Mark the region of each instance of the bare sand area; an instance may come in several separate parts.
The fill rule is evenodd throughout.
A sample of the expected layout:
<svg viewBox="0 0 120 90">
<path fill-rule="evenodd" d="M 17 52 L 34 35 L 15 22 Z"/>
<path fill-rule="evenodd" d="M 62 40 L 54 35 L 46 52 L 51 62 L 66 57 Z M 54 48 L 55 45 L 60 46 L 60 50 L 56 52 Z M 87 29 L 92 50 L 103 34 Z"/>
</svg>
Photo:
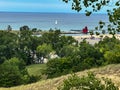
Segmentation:
<svg viewBox="0 0 120 90">
<path fill-rule="evenodd" d="M 99 35 L 91 35 L 93 36 L 89 35 L 85 34 L 87 35 L 74 36 L 71 37 L 73 37 L 79 42 L 83 41 L 83 39 L 86 39 L 86 41 L 93 45 L 96 43 L 97 43 L 105 37 L 107 36 L 111 38 L 112 38 L 112 35 L 108 34 L 104 34 L 103 36 L 103 34 Z M 115 37 L 120 40 L 120 34 L 116 34 Z M 101 36 L 102 36 L 102 37 L 101 38 Z"/>
</svg>

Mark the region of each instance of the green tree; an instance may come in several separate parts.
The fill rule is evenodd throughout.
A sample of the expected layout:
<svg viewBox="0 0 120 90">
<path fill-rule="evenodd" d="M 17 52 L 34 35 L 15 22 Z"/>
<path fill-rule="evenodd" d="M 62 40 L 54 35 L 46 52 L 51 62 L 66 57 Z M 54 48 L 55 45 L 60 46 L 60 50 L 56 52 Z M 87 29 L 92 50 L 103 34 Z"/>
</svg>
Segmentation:
<svg viewBox="0 0 120 90">
<path fill-rule="evenodd" d="M 48 77 L 49 78 L 57 77 L 62 75 L 67 74 L 71 72 L 72 64 L 71 59 L 69 58 L 64 58 L 66 57 L 62 58 L 56 58 L 48 61 L 46 71 L 45 69 L 45 73 Z"/>
<path fill-rule="evenodd" d="M 115 45 L 115 48 L 114 46 L 113 50 L 106 51 L 104 55 L 107 65 L 108 64 L 120 63 L 120 59 L 119 61 L 120 57 L 120 51 L 119 53 L 120 49 L 120 46 L 119 45 Z"/>
<path fill-rule="evenodd" d="M 41 64 L 43 60 L 42 61 L 42 57 L 45 58 L 49 58 L 50 51 L 51 53 L 53 50 L 51 45 L 49 44 L 41 44 L 43 45 L 39 45 L 37 48 L 37 55 L 40 60 L 41 60 Z"/>
<path fill-rule="evenodd" d="M 60 33 L 61 33 L 60 30 L 54 30 L 56 31 L 52 30 L 48 31 L 50 32 L 46 32 L 42 34 L 42 41 L 43 43 L 52 44 L 52 47 L 55 48 L 56 47 L 56 43 L 59 41 Z"/>
<path fill-rule="evenodd" d="M 71 45 L 65 45 L 67 46 L 62 46 L 64 47 L 60 50 L 59 55 L 61 57 L 71 57 L 77 54 L 79 50 L 78 47 Z"/>
<path fill-rule="evenodd" d="M 91 65 L 91 67 L 95 66 L 99 66 L 102 65 L 103 61 L 101 58 L 103 57 L 102 53 L 98 50 L 100 49 L 96 49 L 96 48 L 85 41 L 84 41 L 80 43 L 79 52 L 81 63 L 84 63 L 83 64 L 82 66 L 82 64 L 80 64 L 81 67 L 85 69 L 88 68 L 86 67 Z M 86 64 L 85 66 L 84 64 Z"/>
<path fill-rule="evenodd" d="M 16 56 L 18 47 L 18 36 L 15 34 L 10 32 L 4 31 L 0 31 L 0 63 L 3 63 L 5 61 L 3 60 L 9 59 L 15 56 Z"/>
<path fill-rule="evenodd" d="M 27 65 L 34 63 L 34 56 L 36 53 L 36 49 L 38 45 L 42 44 L 42 40 L 41 37 L 34 36 L 32 35 L 32 31 L 25 29 L 27 30 L 22 29 L 24 30 L 19 30 L 21 31 L 17 34 L 12 32 L 4 31 L 0 31 L 0 64 L 4 62 L 4 61 L 9 59 L 13 57 L 17 57 L 24 60 Z"/>
<path fill-rule="evenodd" d="M 30 30 L 30 28 L 26 25 L 25 25 L 21 27 L 20 26 L 20 30 Z"/>
<path fill-rule="evenodd" d="M 7 28 L 8 31 L 12 31 L 12 28 L 9 24 Z"/>
<path fill-rule="evenodd" d="M 73 75 L 68 77 L 68 79 L 64 80 L 64 82 L 60 87 L 59 85 L 58 90 L 119 90 L 118 86 L 114 86 L 116 85 L 109 79 L 105 78 L 100 78 L 102 79 L 96 78 L 96 77 L 93 73 L 89 73 L 87 74 L 89 75 L 80 77 L 75 74 L 73 74 Z"/>
<path fill-rule="evenodd" d="M 119 61 L 120 53 L 119 54 L 120 49 L 119 44 L 120 46 L 120 40 L 119 40 L 115 38 L 113 38 L 105 37 L 104 39 L 94 46 L 98 49 L 99 49 L 99 51 L 103 54 L 104 58 L 102 59 L 104 59 L 104 63 L 106 64 L 119 63 L 120 63 Z"/>
<path fill-rule="evenodd" d="M 81 42 L 79 47 L 72 45 L 74 46 L 70 45 L 64 46 L 63 47 L 61 50 L 61 57 L 64 57 L 62 58 L 56 58 L 48 61 L 47 66 L 46 73 L 44 74 L 48 75 L 48 78 L 59 76 L 65 74 L 72 72 L 75 72 L 86 69 L 93 67 L 100 66 L 104 63 L 103 54 L 98 50 L 100 49 L 97 49 L 93 46 L 89 44 L 85 41 Z"/>
<path fill-rule="evenodd" d="M 56 45 L 57 45 L 56 49 L 55 49 L 57 54 L 61 57 L 61 53 L 62 53 L 61 51 L 64 47 L 65 49 L 65 45 L 67 49 L 67 46 L 69 46 L 73 47 L 71 46 L 76 47 L 78 46 L 78 41 L 77 41 L 71 36 L 62 36 L 58 38 L 60 39 L 59 40 Z"/>
<path fill-rule="evenodd" d="M 42 34 L 41 41 L 44 45 L 44 43 L 48 44 L 51 44 L 53 49 L 54 49 L 59 56 L 61 55 L 59 55 L 61 48 L 63 48 L 63 46 L 75 44 L 76 46 L 78 44 L 76 40 L 71 36 L 61 36 L 61 34 L 60 30 L 54 30 L 56 31 L 53 30 L 48 31 L 50 32 L 46 32 Z"/>
<path fill-rule="evenodd" d="M 34 43 L 33 45 L 33 40 L 32 31 L 31 31 L 28 29 L 26 28 L 28 27 L 25 27 L 26 29 L 21 29 L 20 31 L 19 38 L 19 42 L 18 40 L 19 44 L 19 51 L 18 49 L 19 52 L 18 57 L 23 59 L 27 65 L 32 64 L 33 63 L 33 59 L 32 57 L 33 51 L 32 50 Z"/>
<path fill-rule="evenodd" d="M 23 61 L 22 61 L 17 58 L 12 58 L 8 60 L 7 60 L 1 65 L 0 66 L 0 72 L 1 70 L 0 77 L 0 86 L 3 87 L 9 87 L 18 85 L 23 84 L 25 84 L 29 82 L 30 76 L 28 74 L 26 68 L 25 70 L 25 65 Z"/>
<path fill-rule="evenodd" d="M 104 39 L 94 46 L 99 49 L 101 53 L 102 51 L 103 55 L 106 51 L 112 50 L 116 47 L 115 46 L 120 44 L 120 41 L 118 39 L 114 38 L 105 37 Z"/>
</svg>

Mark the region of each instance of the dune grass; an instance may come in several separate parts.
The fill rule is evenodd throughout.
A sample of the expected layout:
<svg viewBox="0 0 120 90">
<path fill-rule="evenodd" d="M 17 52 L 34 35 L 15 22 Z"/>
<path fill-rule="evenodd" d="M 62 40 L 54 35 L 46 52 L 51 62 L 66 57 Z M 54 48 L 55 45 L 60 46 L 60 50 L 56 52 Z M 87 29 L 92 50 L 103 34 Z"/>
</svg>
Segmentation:
<svg viewBox="0 0 120 90">
<path fill-rule="evenodd" d="M 59 77 L 51 79 L 43 80 L 32 84 L 17 86 L 18 87 L 4 88 L 0 88 L 0 90 L 57 90 L 57 87 L 61 85 L 63 82 L 63 80 L 67 79 L 70 74 L 66 75 Z M 96 74 L 96 77 L 100 78 L 103 77 L 110 78 L 116 85 L 120 87 L 120 64 L 114 64 L 110 65 L 97 68 L 89 69 L 91 70 L 86 70 L 79 72 L 76 73 L 78 76 L 87 75 L 86 73 L 90 71 Z M 26 68 L 35 67 L 39 67 L 39 64 L 38 66 L 34 65 L 36 66 L 32 65 L 34 66 L 30 66 Z"/>
</svg>

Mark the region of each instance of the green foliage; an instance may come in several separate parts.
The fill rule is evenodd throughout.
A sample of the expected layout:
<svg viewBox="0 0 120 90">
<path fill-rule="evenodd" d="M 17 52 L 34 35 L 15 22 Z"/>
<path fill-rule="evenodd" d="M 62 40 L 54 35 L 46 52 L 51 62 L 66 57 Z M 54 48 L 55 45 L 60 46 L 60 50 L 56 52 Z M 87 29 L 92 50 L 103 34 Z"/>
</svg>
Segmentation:
<svg viewBox="0 0 120 90">
<path fill-rule="evenodd" d="M 75 44 L 76 46 L 77 42 L 72 36 L 63 36 L 59 35 L 62 33 L 58 30 L 53 31 L 55 30 L 53 30 L 51 30 L 48 32 L 43 33 L 41 38 L 42 38 L 43 45 L 44 43 L 48 44 L 51 44 L 53 49 L 55 50 L 58 55 L 59 55 L 59 52 L 62 47 L 63 49 L 63 46 L 68 45 Z"/>
<path fill-rule="evenodd" d="M 100 79 L 95 77 L 96 76 L 92 73 L 88 73 L 88 76 L 84 76 L 80 77 L 75 74 L 72 75 L 67 78 L 69 79 L 64 80 L 64 82 L 60 87 L 59 85 L 58 90 L 118 90 L 120 89 L 116 86 L 114 84 L 110 79 L 104 78 Z"/>
<path fill-rule="evenodd" d="M 0 31 L 0 65 L 2 63 L 7 59 L 9 59 L 17 55 L 16 54 L 17 50 L 16 52 L 18 45 L 17 43 L 18 37 L 17 35 L 10 32 L 2 31 Z"/>
<path fill-rule="evenodd" d="M 104 41 L 101 41 L 97 44 L 94 46 L 99 49 L 101 53 L 103 53 L 104 58 L 105 62 L 103 63 L 107 64 L 120 63 L 119 57 L 120 59 L 120 52 L 119 54 L 120 49 L 119 44 L 120 46 L 120 41 L 118 40 L 119 39 L 106 37 L 102 40 Z"/>
<path fill-rule="evenodd" d="M 109 8 L 106 10 L 106 13 L 108 13 L 110 23 L 109 26 L 108 24 L 108 30 L 109 34 L 112 34 L 114 38 L 114 35 L 118 32 L 120 32 L 120 16 L 119 18 L 120 14 L 120 1 L 118 0 L 114 1 L 110 0 L 61 0 L 64 2 L 68 3 L 72 3 L 71 6 L 72 4 L 71 8 L 72 6 L 72 10 L 74 10 L 78 12 L 83 11 L 85 12 L 86 16 L 90 16 L 93 12 L 97 12 L 103 9 L 103 7 L 108 6 L 110 6 L 111 8 Z M 105 25 L 105 23 L 99 23 L 99 29 L 102 30 L 102 29 Z M 111 4 L 113 6 L 115 7 L 112 7 L 111 6 Z M 113 27 L 109 27 L 110 24 L 110 26 L 111 26 Z M 101 20 L 100 22 L 102 22 Z"/>
<path fill-rule="evenodd" d="M 25 29 L 27 30 L 22 29 L 24 30 L 20 30 L 19 35 L 9 32 L 4 31 L 0 31 L 0 65 L 1 63 L 0 68 L 1 72 L 0 77 L 1 77 L 0 84 L 2 86 L 6 86 L 6 87 L 23 84 L 30 83 L 32 82 L 40 79 L 40 77 L 36 76 L 29 76 L 25 68 L 25 65 L 33 64 L 36 60 L 41 59 L 41 57 L 45 58 L 45 57 L 49 58 L 49 56 L 50 52 L 55 51 L 55 53 L 60 57 L 48 61 L 47 66 L 47 68 L 45 68 L 45 74 L 48 75 L 48 78 L 51 78 L 70 73 L 71 72 L 75 72 L 99 66 L 106 64 L 116 63 L 120 63 L 120 52 L 119 54 L 120 49 L 119 44 L 120 46 L 120 41 L 115 38 L 110 38 L 106 37 L 97 44 L 95 46 L 91 45 L 84 40 L 79 45 L 78 42 L 71 36 L 63 36 L 61 35 L 59 30 L 53 31 L 55 30 L 51 30 L 48 32 L 43 33 L 41 37 L 33 36 L 32 31 Z M 13 76 L 15 76 L 15 78 L 20 78 L 17 80 L 21 82 L 19 82 L 15 81 L 18 79 L 14 79 Z M 33 58 L 37 53 L 37 59 Z M 100 22 L 101 25 L 104 22 Z M 16 58 L 11 58 L 13 57 L 18 57 Z M 35 71 L 34 69 L 31 70 Z M 16 84 L 12 83 L 15 82 Z"/>
<path fill-rule="evenodd" d="M 78 52 L 78 47 L 71 45 L 65 45 L 67 46 L 62 46 L 64 47 L 60 50 L 59 55 L 59 56 L 64 57 L 72 57 L 72 56 L 77 54 Z"/>
<path fill-rule="evenodd" d="M 63 48 L 67 48 L 67 45 L 70 51 L 70 48 L 74 47 L 75 50 L 75 48 L 78 44 L 78 42 L 71 36 L 62 36 L 58 38 L 60 39 L 59 40 L 57 44 L 57 48 L 55 49 L 57 54 L 59 55 L 57 56 L 61 56 L 60 57 L 65 55 L 62 55 L 62 51 L 66 51 L 64 50 L 63 49 Z M 72 47 L 69 47 L 70 46 Z"/>
<path fill-rule="evenodd" d="M 24 27 L 27 29 L 21 29 L 20 32 L 19 38 L 18 43 L 19 41 L 18 45 L 19 44 L 18 56 L 16 56 L 24 60 L 27 65 L 34 63 L 33 59 L 34 61 L 34 54 L 37 54 L 35 53 L 37 46 L 41 44 L 41 39 L 39 37 L 33 36 L 32 35 L 32 31 L 28 29 L 26 28 L 28 27 Z"/>
<path fill-rule="evenodd" d="M 12 31 L 12 28 L 9 24 L 7 28 L 8 31 Z"/>
<path fill-rule="evenodd" d="M 43 45 L 39 45 L 37 48 L 37 53 L 38 57 L 45 57 L 43 58 L 48 57 L 49 54 L 51 54 L 49 53 L 53 51 L 52 46 L 49 44 L 41 44 Z"/>
<path fill-rule="evenodd" d="M 72 64 L 69 58 L 54 58 L 56 59 L 49 60 L 49 61 L 46 66 L 47 66 L 45 73 L 47 76 L 48 74 L 48 78 L 52 78 L 55 77 L 66 74 L 71 72 L 70 69 L 72 66 Z"/>
<path fill-rule="evenodd" d="M 46 32 L 42 34 L 42 41 L 43 43 L 52 44 L 52 47 L 55 48 L 56 48 L 56 44 L 59 40 L 60 32 L 61 34 L 60 30 L 54 30 L 56 31 L 52 30 L 48 31 L 50 32 Z"/>
<path fill-rule="evenodd" d="M 50 60 L 48 62 L 46 66 L 47 66 L 46 71 L 46 73 L 44 74 L 48 75 L 48 78 L 54 77 L 66 74 L 71 72 L 75 72 L 87 69 L 98 66 L 101 66 L 104 62 L 103 56 L 101 52 L 93 46 L 89 44 L 85 41 L 83 41 L 82 43 L 81 41 L 79 48 L 74 46 L 68 45 L 69 46 L 64 46 L 61 50 L 61 56 L 65 58 L 58 58 Z"/>
<path fill-rule="evenodd" d="M 102 65 L 103 60 L 101 60 L 101 57 L 102 57 L 102 53 L 100 53 L 100 51 L 93 46 L 84 41 L 84 42 L 82 42 L 80 43 L 80 47 L 79 47 L 79 55 L 80 55 L 81 64 L 83 62 L 83 65 L 80 66 L 85 67 L 87 68 L 87 64 L 89 66 L 91 65 L 92 68 L 93 66 L 99 66 Z M 85 63 L 86 65 L 84 66 Z M 90 64 L 91 63 L 91 64 Z M 85 69 L 85 68 L 84 69 Z"/>
<path fill-rule="evenodd" d="M 120 46 L 118 45 L 117 45 L 112 49 L 114 50 L 106 51 L 104 55 L 104 56 L 106 60 L 106 63 L 109 64 L 120 63 L 120 59 L 119 61 L 120 57 Z"/>
<path fill-rule="evenodd" d="M 92 35 L 94 35 L 94 32 L 92 31 L 89 32 L 92 38 Z"/>
<path fill-rule="evenodd" d="M 109 21 L 112 23 L 108 25 L 108 29 L 109 33 L 113 35 L 113 36 L 118 32 L 120 32 L 120 16 L 119 18 L 120 12 L 120 7 L 116 8 L 114 8 L 113 11 L 108 10 L 108 12 L 107 10 L 109 17 Z M 115 3 L 118 5 L 120 2 L 119 1 Z"/>
<path fill-rule="evenodd" d="M 92 12 L 96 12 L 102 9 L 102 7 L 108 5 L 110 2 L 110 0 L 62 0 L 67 3 L 72 3 L 72 10 L 76 10 L 74 11 L 80 12 L 81 10 L 85 10 L 86 11 L 86 15 L 89 16 Z M 71 1 L 73 2 L 70 2 Z M 90 8 L 90 9 L 89 10 L 89 8 Z"/>
<path fill-rule="evenodd" d="M 9 87 L 18 85 L 23 84 L 25 84 L 29 82 L 30 78 L 30 77 L 27 72 L 25 68 L 25 64 L 21 61 L 16 58 L 11 58 L 10 60 L 6 60 L 1 66 L 0 64 L 0 72 L 1 70 L 0 77 L 0 87 Z"/>
<path fill-rule="evenodd" d="M 27 29 L 23 30 L 25 29 L 18 31 L 17 31 L 18 33 L 17 34 L 12 32 L 4 31 L 0 31 L 0 63 L 1 65 L 4 61 L 13 57 L 16 57 L 20 59 L 23 59 L 25 63 L 26 64 L 28 65 L 34 63 L 34 55 L 36 54 L 36 50 L 37 46 L 41 44 L 41 38 L 40 38 L 36 36 L 32 36 L 32 31 L 31 31 Z"/>
<path fill-rule="evenodd" d="M 49 60 L 49 61 L 46 66 L 47 66 L 46 73 L 48 76 L 48 78 L 59 76 L 65 74 L 72 72 L 76 72 L 81 70 L 88 69 L 93 67 L 100 66 L 103 64 L 104 60 L 101 58 L 103 57 L 99 50 L 94 48 L 95 47 L 89 44 L 84 41 L 82 42 L 81 43 L 79 49 L 72 46 L 66 46 L 62 49 L 62 53 L 64 58 L 58 58 L 51 60 Z M 66 58 L 67 57 L 69 58 Z"/>
<path fill-rule="evenodd" d="M 104 30 L 102 30 L 102 34 L 105 34 L 106 31 Z"/>
<path fill-rule="evenodd" d="M 21 27 L 20 26 L 20 31 L 25 30 L 29 30 L 31 29 L 27 26 L 25 25 Z"/>
<path fill-rule="evenodd" d="M 98 32 L 96 32 L 97 37 L 99 35 L 101 34 Z"/>
<path fill-rule="evenodd" d="M 118 39 L 114 38 L 105 37 L 104 39 L 94 46 L 100 49 L 100 52 L 105 53 L 105 51 L 113 50 L 115 46 L 115 45 L 119 45 L 120 43 L 120 41 Z"/>
<path fill-rule="evenodd" d="M 109 18 L 111 22 L 115 25 L 120 25 L 120 20 L 119 22 L 120 18 L 120 17 L 118 17 L 120 14 L 120 7 L 118 8 L 113 9 L 114 12 L 113 13 L 109 11 L 108 12 L 109 16 L 110 14 L 110 18 Z"/>
<path fill-rule="evenodd" d="M 29 74 L 30 75 L 37 76 L 42 75 L 42 73 L 46 68 L 46 64 L 33 64 L 26 67 L 26 68 Z"/>
<path fill-rule="evenodd" d="M 31 41 L 32 37 L 32 33 L 28 28 L 27 30 L 27 26 L 26 25 L 26 29 L 22 29 L 20 30 L 19 43 L 19 52 L 18 57 L 23 59 L 27 65 L 31 64 L 32 63 L 30 55 L 30 52 L 32 44 L 32 39 Z"/>
</svg>

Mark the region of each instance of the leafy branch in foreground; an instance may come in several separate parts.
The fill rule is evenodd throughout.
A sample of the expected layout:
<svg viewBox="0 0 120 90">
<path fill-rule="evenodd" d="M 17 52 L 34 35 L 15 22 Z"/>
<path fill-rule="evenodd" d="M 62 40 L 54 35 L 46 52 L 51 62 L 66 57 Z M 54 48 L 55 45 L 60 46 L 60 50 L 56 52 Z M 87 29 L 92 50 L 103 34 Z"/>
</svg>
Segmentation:
<svg viewBox="0 0 120 90">
<path fill-rule="evenodd" d="M 71 8 L 72 6 L 72 10 L 74 10 L 78 12 L 83 11 L 85 12 L 86 16 L 90 16 L 93 12 L 97 12 L 103 9 L 103 7 L 107 7 L 106 11 L 104 12 L 108 13 L 109 21 L 110 22 L 107 27 L 108 27 L 108 31 L 110 35 L 111 33 L 113 36 L 113 38 L 115 34 L 119 32 L 120 32 L 120 16 L 119 18 L 120 14 L 120 0 L 61 0 L 64 2 L 68 3 L 72 3 Z M 104 25 L 100 24 L 100 29 L 102 29 Z"/>
<path fill-rule="evenodd" d="M 94 74 L 90 72 L 87 76 L 84 76 L 80 77 L 75 74 L 73 74 L 70 76 L 69 76 L 67 80 L 64 80 L 64 82 L 60 87 L 59 85 L 58 90 L 119 90 L 117 86 L 113 85 L 115 84 L 109 79 L 105 78 L 98 79 L 100 78 L 96 78 Z"/>
<path fill-rule="evenodd" d="M 85 10 L 87 16 L 89 16 L 92 12 L 96 12 L 102 9 L 104 7 L 102 6 L 107 6 L 111 3 L 113 3 L 109 0 L 68 0 L 63 0 L 63 2 L 70 3 L 70 1 L 71 1 L 72 5 L 71 8 L 72 6 L 72 10 L 74 10 L 78 12 L 82 10 Z"/>
</svg>

